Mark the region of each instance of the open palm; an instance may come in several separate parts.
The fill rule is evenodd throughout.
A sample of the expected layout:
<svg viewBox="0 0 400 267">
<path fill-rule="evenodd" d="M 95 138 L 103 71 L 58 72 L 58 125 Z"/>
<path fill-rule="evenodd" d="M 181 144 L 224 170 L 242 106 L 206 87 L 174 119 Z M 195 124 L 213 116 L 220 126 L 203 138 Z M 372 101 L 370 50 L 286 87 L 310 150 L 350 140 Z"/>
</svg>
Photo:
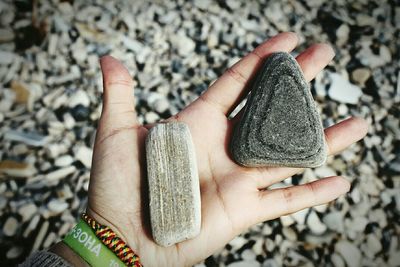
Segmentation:
<svg viewBox="0 0 400 267">
<path fill-rule="evenodd" d="M 133 82 L 127 70 L 116 60 L 111 57 L 104 57 L 101 61 L 104 85 L 103 109 L 97 133 L 92 166 L 87 212 L 102 224 L 108 225 L 122 237 L 140 257 L 144 266 L 188 266 L 200 261 L 216 251 L 236 236 L 252 225 L 309 207 L 331 201 L 349 190 L 350 184 L 342 177 L 330 177 L 308 184 L 280 189 L 264 190 L 269 186 L 299 172 L 297 168 L 245 168 L 235 163 L 230 157 L 228 147 L 232 130 L 238 118 L 228 119 L 229 112 L 248 94 L 246 84 L 250 81 L 263 59 L 273 52 L 281 51 L 290 52 L 297 44 L 297 36 L 292 33 L 282 33 L 265 42 L 229 69 L 202 95 L 182 111 L 168 120 L 184 122 L 189 126 L 195 147 L 200 179 L 202 210 L 201 232 L 197 237 L 166 248 L 159 246 L 152 240 L 148 215 L 148 203 L 144 145 L 149 126 L 143 126 L 138 123 L 134 107 Z M 363 119 L 352 118 L 324 130 L 330 154 L 336 153 L 363 137 L 368 129 Z M 307 49 L 296 58 L 306 77 L 309 81 L 330 62 L 334 55 L 330 46 L 319 44 Z"/>
</svg>

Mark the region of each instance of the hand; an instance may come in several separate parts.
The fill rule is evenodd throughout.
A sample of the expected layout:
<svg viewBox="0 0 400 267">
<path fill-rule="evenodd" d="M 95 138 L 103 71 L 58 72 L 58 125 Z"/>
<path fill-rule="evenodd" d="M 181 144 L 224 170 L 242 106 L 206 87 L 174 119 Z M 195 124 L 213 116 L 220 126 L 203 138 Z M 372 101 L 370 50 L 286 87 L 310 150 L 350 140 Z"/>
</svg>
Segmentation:
<svg viewBox="0 0 400 267">
<path fill-rule="evenodd" d="M 127 70 L 116 60 L 108 55 L 101 60 L 104 86 L 103 108 L 96 137 L 91 174 L 87 212 L 99 222 L 109 226 L 121 236 L 141 258 L 143 266 L 182 266 L 193 265 L 215 252 L 236 236 L 252 225 L 309 207 L 332 201 L 349 190 L 351 184 L 342 177 L 330 177 L 306 184 L 282 189 L 262 190 L 300 171 L 296 168 L 245 168 L 232 161 L 228 151 L 228 146 L 232 130 L 238 118 L 228 119 L 228 115 L 232 110 L 246 95 L 246 85 L 256 71 L 263 59 L 273 52 L 282 51 L 289 52 L 297 46 L 298 39 L 294 33 L 282 33 L 266 41 L 229 69 L 201 96 L 182 111 L 167 120 L 184 122 L 189 126 L 195 146 L 201 187 L 202 215 L 201 233 L 193 239 L 166 248 L 158 246 L 152 239 L 149 228 L 148 208 L 144 145 L 149 126 L 142 126 L 138 122 L 134 107 L 133 82 Z M 366 121 L 356 118 L 351 118 L 325 130 L 326 141 L 328 145 L 330 155 L 337 153 L 363 137 L 367 131 Z M 324 44 L 317 44 L 310 47 L 298 56 L 297 60 L 303 71 L 305 78 L 309 81 L 329 63 L 334 55 L 332 48 Z"/>
</svg>

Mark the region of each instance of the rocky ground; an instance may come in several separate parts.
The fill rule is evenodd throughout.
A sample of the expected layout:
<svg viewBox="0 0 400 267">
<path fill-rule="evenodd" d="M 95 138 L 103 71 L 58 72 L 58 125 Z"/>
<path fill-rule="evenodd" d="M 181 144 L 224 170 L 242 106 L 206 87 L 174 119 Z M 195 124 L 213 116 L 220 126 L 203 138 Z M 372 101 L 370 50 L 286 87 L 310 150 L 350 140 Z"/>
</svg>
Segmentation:
<svg viewBox="0 0 400 267">
<path fill-rule="evenodd" d="M 294 31 L 302 38 L 298 51 L 315 42 L 330 42 L 336 51 L 334 62 L 312 82 L 312 92 L 320 108 L 324 126 L 328 126 L 351 115 L 365 117 L 371 125 L 368 136 L 338 156 L 331 157 L 325 165 L 286 180 L 283 184 L 297 184 L 336 174 L 348 176 L 352 183 L 351 191 L 336 202 L 303 211 L 255 226 L 197 266 L 336 266 L 400 266 L 400 67 L 400 4 L 399 0 L 277 1 L 221 1 L 201 0 L 172 2 L 159 0 L 149 4 L 142 1 L 61 1 L 56 0 L 36 1 L 34 6 L 29 0 L 0 1 L 0 266 L 9 266 L 21 261 L 34 250 L 46 248 L 56 242 L 73 226 L 78 215 L 85 208 L 93 140 L 101 108 L 101 80 L 98 62 L 100 56 L 110 54 L 122 60 L 137 81 L 136 94 L 139 119 L 143 122 L 151 123 L 176 113 L 198 96 L 229 66 L 265 39 L 282 31 Z"/>
</svg>

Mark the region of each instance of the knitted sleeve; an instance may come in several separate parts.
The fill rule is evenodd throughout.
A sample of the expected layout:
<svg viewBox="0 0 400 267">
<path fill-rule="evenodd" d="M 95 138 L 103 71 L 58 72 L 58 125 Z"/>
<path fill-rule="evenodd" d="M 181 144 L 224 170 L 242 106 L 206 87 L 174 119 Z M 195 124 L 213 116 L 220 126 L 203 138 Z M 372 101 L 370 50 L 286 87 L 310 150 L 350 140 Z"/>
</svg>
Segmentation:
<svg viewBox="0 0 400 267">
<path fill-rule="evenodd" d="M 33 254 L 27 258 L 24 262 L 17 266 L 22 267 L 74 267 L 64 259 L 61 257 L 53 253 L 46 251 L 38 251 Z"/>
</svg>

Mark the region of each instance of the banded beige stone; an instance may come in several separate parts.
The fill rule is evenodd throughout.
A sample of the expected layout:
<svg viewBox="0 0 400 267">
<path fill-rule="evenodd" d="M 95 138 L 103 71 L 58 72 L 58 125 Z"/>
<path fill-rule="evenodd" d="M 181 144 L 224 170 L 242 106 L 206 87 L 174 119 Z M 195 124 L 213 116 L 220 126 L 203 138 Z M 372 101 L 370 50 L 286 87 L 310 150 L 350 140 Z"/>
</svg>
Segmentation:
<svg viewBox="0 0 400 267">
<path fill-rule="evenodd" d="M 150 216 L 152 232 L 154 240 L 160 245 L 167 246 L 192 238 L 199 234 L 201 225 L 201 205 L 199 181 L 197 166 L 194 147 L 189 129 L 186 124 L 178 122 L 171 122 L 156 125 L 150 130 L 146 140 L 147 173 L 149 186 Z"/>
</svg>

